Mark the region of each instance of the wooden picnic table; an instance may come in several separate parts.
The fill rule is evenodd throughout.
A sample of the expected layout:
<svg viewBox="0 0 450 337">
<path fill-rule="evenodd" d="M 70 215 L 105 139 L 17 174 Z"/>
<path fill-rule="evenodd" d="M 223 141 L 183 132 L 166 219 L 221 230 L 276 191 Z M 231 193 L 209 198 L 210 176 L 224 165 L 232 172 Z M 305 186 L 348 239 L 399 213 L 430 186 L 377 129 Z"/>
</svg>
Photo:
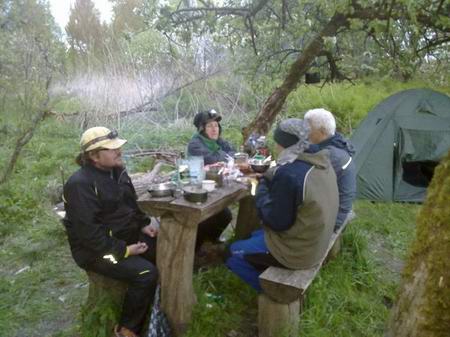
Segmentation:
<svg viewBox="0 0 450 337">
<path fill-rule="evenodd" d="M 167 315 L 176 336 L 181 336 L 186 330 L 191 320 L 193 307 L 196 302 L 193 286 L 193 269 L 195 246 L 198 224 L 208 218 L 224 209 L 232 203 L 239 201 L 240 203 L 236 226 L 236 237 L 241 238 L 246 237 L 256 225 L 255 220 L 256 215 L 253 198 L 250 194 L 247 185 L 236 182 L 229 182 L 228 184 L 208 193 L 207 202 L 199 204 L 186 201 L 183 197 L 153 198 L 147 193 L 142 194 L 138 200 L 139 207 L 152 216 L 159 216 L 161 220 L 157 243 L 157 266 L 160 274 L 161 288 L 161 308 Z"/>
</svg>

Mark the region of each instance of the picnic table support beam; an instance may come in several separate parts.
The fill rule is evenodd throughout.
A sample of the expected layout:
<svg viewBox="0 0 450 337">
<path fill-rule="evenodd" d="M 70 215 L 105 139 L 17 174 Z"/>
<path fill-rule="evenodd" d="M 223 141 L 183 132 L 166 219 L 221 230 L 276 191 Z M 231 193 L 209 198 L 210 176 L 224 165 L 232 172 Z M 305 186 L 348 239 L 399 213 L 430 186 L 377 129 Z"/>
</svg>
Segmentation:
<svg viewBox="0 0 450 337">
<path fill-rule="evenodd" d="M 168 318 L 175 336 L 180 336 L 186 331 L 192 316 L 193 307 L 196 301 L 193 286 L 193 266 L 197 229 L 200 222 L 218 213 L 231 204 L 245 197 L 248 193 L 246 187 L 239 183 L 232 183 L 217 189 L 208 194 L 208 200 L 203 203 L 192 203 L 181 197 L 159 198 L 153 198 L 145 193 L 139 196 L 138 205 L 143 211 L 155 217 L 159 216 L 161 220 L 157 243 L 157 266 L 160 273 L 161 289 L 161 306 Z"/>
<path fill-rule="evenodd" d="M 259 337 L 277 337 L 281 336 L 298 337 L 299 333 L 299 317 L 300 319 L 301 298 L 287 304 L 274 301 L 263 293 L 258 296 L 258 317 Z"/>
<path fill-rule="evenodd" d="M 166 313 L 175 336 L 180 336 L 186 331 L 192 315 L 192 308 L 196 302 L 193 286 L 193 263 L 198 220 L 195 216 L 178 219 L 167 213 L 161 216 L 161 221 L 157 244 L 157 265 L 160 272 L 161 288 L 161 308 Z"/>
<path fill-rule="evenodd" d="M 236 221 L 235 236 L 237 240 L 249 238 L 251 233 L 256 229 L 260 228 L 260 221 L 258 216 L 256 207 L 255 202 L 255 196 L 249 195 L 242 198 L 239 202 L 239 208 L 238 215 Z"/>
</svg>

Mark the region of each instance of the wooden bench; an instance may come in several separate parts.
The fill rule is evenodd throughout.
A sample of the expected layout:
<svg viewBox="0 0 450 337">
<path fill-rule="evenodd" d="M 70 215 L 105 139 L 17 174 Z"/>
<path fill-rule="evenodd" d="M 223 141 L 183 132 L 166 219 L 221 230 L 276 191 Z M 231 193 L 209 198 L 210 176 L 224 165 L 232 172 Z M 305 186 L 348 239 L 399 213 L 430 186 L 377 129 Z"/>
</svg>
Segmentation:
<svg viewBox="0 0 450 337">
<path fill-rule="evenodd" d="M 95 336 L 110 336 L 115 324 L 117 324 L 121 312 L 123 301 L 127 288 L 127 284 L 121 281 L 115 280 L 91 271 L 86 271 L 88 279 L 88 295 L 85 303 L 82 305 L 80 317 L 80 327 L 81 331 L 84 335 Z M 65 215 L 64 204 L 61 202 L 54 206 L 53 211 L 61 222 Z"/>
<path fill-rule="evenodd" d="M 118 323 L 122 308 L 124 297 L 127 290 L 127 284 L 121 281 L 115 280 L 88 270 L 87 273 L 89 284 L 88 297 L 81 309 L 80 322 L 80 327 L 82 335 L 91 336 L 108 336 L 112 335 L 114 325 Z"/>
<path fill-rule="evenodd" d="M 328 248 L 319 265 L 313 268 L 305 270 L 292 270 L 274 267 L 270 267 L 263 272 L 259 278 L 263 293 L 258 296 L 258 323 L 259 337 L 277 337 L 282 336 L 299 337 L 299 323 L 301 310 L 305 293 L 307 289 L 314 279 L 323 264 L 329 260 L 336 257 L 340 249 L 342 239 L 341 235 L 347 224 L 346 222 L 337 233 L 333 233 Z"/>
</svg>

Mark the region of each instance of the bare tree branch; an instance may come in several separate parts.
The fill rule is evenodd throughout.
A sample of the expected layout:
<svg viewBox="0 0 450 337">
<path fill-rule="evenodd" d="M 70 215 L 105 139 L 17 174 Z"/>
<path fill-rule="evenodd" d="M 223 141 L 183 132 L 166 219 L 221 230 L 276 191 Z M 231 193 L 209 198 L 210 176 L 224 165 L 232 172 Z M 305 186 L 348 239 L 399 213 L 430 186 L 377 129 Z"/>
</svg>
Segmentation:
<svg viewBox="0 0 450 337">
<path fill-rule="evenodd" d="M 250 31 L 250 33 L 252 44 L 253 50 L 256 56 L 258 56 L 258 51 L 256 46 L 255 35 L 255 31 L 253 26 L 252 19 L 250 16 L 247 16 L 246 19 L 246 23 L 248 22 L 248 26 L 247 23 L 246 25 Z"/>
<path fill-rule="evenodd" d="M 423 47 L 417 50 L 417 53 L 419 53 L 425 50 L 427 50 L 427 52 L 431 52 L 431 48 L 444 44 L 450 42 L 450 36 L 445 36 L 444 38 L 432 40 Z"/>
<path fill-rule="evenodd" d="M 263 7 L 267 4 L 269 0 L 260 0 L 257 5 L 252 8 L 249 14 L 249 16 L 254 17 L 259 11 L 263 9 Z"/>
<path fill-rule="evenodd" d="M 310 64 L 323 48 L 323 37 L 329 36 L 333 36 L 340 27 L 348 25 L 348 19 L 346 15 L 342 14 L 335 14 L 324 28 L 315 36 L 295 62 L 292 65 L 287 76 L 281 86 L 274 91 L 268 98 L 255 118 L 248 126 L 244 128 L 242 132 L 244 141 L 248 138 L 253 131 L 260 134 L 267 134 L 276 116 L 281 109 L 289 93 L 296 88 L 301 78 L 309 67 Z"/>
<path fill-rule="evenodd" d="M 174 24 L 181 24 L 192 21 L 197 20 L 204 17 L 208 12 L 214 12 L 215 16 L 221 17 L 222 16 L 232 15 L 245 17 L 251 13 L 250 8 L 244 7 L 235 8 L 229 7 L 197 7 L 195 8 L 183 8 L 170 13 L 170 18 Z M 190 13 L 199 13 L 195 16 L 185 16 Z"/>
</svg>

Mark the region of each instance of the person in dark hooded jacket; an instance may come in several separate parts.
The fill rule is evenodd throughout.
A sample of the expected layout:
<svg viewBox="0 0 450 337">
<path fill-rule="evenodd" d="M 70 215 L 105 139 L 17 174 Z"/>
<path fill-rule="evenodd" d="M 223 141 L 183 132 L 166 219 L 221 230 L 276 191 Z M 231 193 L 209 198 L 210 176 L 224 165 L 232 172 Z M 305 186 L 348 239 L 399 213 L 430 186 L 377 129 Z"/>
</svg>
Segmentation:
<svg viewBox="0 0 450 337">
<path fill-rule="evenodd" d="M 207 111 L 203 111 L 196 114 L 194 118 L 194 124 L 197 129 L 197 133 L 192 138 L 188 145 L 188 155 L 193 156 L 202 156 L 204 159 L 204 164 L 207 165 L 214 164 L 218 162 L 227 162 L 228 157 L 233 157 L 236 151 L 235 150 L 230 143 L 220 138 L 222 129 L 220 123 L 222 117 L 213 109 Z"/>
<path fill-rule="evenodd" d="M 336 131 L 336 124 L 335 119 L 332 113 L 324 109 L 313 109 L 306 112 L 304 119 L 308 122 L 311 129 L 309 135 L 309 139 L 312 144 L 307 151 L 313 153 L 317 152 L 323 149 L 328 149 L 330 154 L 330 160 L 336 174 L 339 193 L 339 211 L 336 221 L 335 232 L 345 223 L 349 221 L 354 215 L 352 208 L 352 203 L 356 193 L 356 169 L 352 157 L 355 152 L 351 143 Z"/>
<path fill-rule="evenodd" d="M 229 257 L 226 262 L 226 266 L 257 291 L 262 291 L 258 276 L 268 267 L 273 266 L 294 269 L 308 269 L 319 264 L 327 249 L 334 229 L 338 207 L 338 192 L 335 174 L 330 162 L 328 151 L 324 150 L 313 153 L 305 152 L 309 145 L 307 140 L 309 129 L 307 123 L 299 119 L 291 118 L 281 121 L 274 133 L 274 139 L 276 143 L 275 153 L 279 153 L 276 166 L 266 171 L 259 182 L 255 198 L 256 206 L 262 228 L 252 232 L 251 237 L 245 240 L 236 241 L 229 247 Z"/>
<path fill-rule="evenodd" d="M 215 164 L 219 162 L 227 162 L 229 157 L 234 157 L 235 151 L 231 144 L 221 138 L 221 127 L 220 122 L 222 118 L 213 108 L 211 110 L 199 112 L 195 115 L 193 123 L 197 129 L 197 133 L 192 138 L 187 147 L 188 156 L 202 156 L 204 160 L 205 165 Z M 232 215 L 230 209 L 226 208 L 224 210 L 206 220 L 199 224 L 197 235 L 196 247 L 197 251 L 205 241 L 217 242 L 222 232 L 232 220 Z"/>
</svg>

